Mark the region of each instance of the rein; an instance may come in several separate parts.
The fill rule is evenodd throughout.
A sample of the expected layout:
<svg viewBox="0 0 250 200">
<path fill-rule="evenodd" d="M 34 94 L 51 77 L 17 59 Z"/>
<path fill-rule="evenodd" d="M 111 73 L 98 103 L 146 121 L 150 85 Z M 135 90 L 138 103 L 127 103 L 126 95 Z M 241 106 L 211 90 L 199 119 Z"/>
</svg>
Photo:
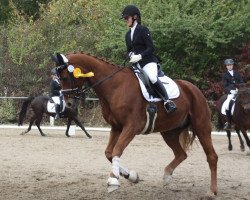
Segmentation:
<svg viewBox="0 0 250 200">
<path fill-rule="evenodd" d="M 125 64 L 128 60 L 130 58 L 126 58 L 128 59 L 125 59 L 123 63 L 123 67 L 119 68 L 119 69 L 106 77 L 98 81 L 94 84 L 90 86 L 86 86 L 85 88 L 81 89 L 77 88 L 79 87 L 74 88 L 61 90 L 61 91 L 63 94 L 67 93 L 71 93 L 71 92 L 79 94 L 83 94 L 93 88 L 108 80 L 109 79 L 117 73 L 124 69 L 125 67 L 126 69 Z M 60 65 L 62 66 L 58 66 L 58 70 L 63 69 L 67 67 L 67 65 Z M 71 74 L 68 75 L 71 77 L 71 81 L 72 79 Z M 77 98 L 81 98 L 76 96 L 75 96 Z"/>
<path fill-rule="evenodd" d="M 119 69 L 108 76 L 100 80 L 94 84 L 90 86 L 88 86 L 82 89 L 80 93 L 83 93 L 97 86 L 106 81 L 116 74 L 117 73 L 125 68 L 126 67 L 123 67 Z"/>
</svg>

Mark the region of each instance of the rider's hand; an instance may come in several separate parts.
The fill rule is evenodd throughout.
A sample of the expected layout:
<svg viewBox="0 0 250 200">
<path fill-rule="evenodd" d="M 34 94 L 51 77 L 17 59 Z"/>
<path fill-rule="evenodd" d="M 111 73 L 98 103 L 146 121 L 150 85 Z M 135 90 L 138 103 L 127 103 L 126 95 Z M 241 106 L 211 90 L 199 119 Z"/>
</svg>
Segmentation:
<svg viewBox="0 0 250 200">
<path fill-rule="evenodd" d="M 136 63 L 142 59 L 142 58 L 141 54 L 137 54 L 139 55 L 131 55 L 130 60 L 129 62 L 134 63 Z"/>
</svg>

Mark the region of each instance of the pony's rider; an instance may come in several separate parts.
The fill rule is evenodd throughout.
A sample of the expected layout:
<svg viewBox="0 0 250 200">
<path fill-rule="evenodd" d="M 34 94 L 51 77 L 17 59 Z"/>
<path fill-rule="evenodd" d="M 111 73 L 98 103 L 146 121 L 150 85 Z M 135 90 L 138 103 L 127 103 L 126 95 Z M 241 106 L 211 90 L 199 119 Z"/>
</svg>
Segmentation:
<svg viewBox="0 0 250 200">
<path fill-rule="evenodd" d="M 176 110 L 176 106 L 174 102 L 170 100 L 166 90 L 162 83 L 158 77 L 158 69 L 157 64 L 158 60 L 156 56 L 153 54 L 154 48 L 153 42 L 148 28 L 141 25 L 141 15 L 139 10 L 136 6 L 132 5 L 128 5 L 123 9 L 121 18 L 125 20 L 130 30 L 126 33 L 125 38 L 127 49 L 128 54 L 130 58 L 130 63 L 137 63 L 144 71 L 148 76 L 152 84 L 154 89 L 159 93 L 161 97 L 164 102 L 164 106 L 167 112 L 170 113 L 174 112 Z"/>
<path fill-rule="evenodd" d="M 59 114 L 61 110 L 63 102 L 63 94 L 61 92 L 61 87 L 58 76 L 57 75 L 55 68 L 54 67 L 51 71 L 51 77 L 52 79 L 50 85 L 51 95 L 50 95 L 51 97 L 55 96 L 59 96 L 60 100 L 60 104 L 55 103 L 55 113 L 56 111 L 55 119 L 56 119 L 60 118 L 60 114 Z"/>
<path fill-rule="evenodd" d="M 240 74 L 235 70 L 233 70 L 234 63 L 233 59 L 226 59 L 224 62 L 225 65 L 227 69 L 227 72 L 224 73 L 222 78 L 224 90 L 227 95 L 227 98 L 225 102 L 226 106 L 226 111 L 225 109 L 227 120 L 227 121 L 224 127 L 225 130 L 230 130 L 231 128 L 232 115 L 231 114 L 231 107 L 233 106 L 229 106 L 232 99 L 236 96 L 239 84 L 244 83 L 244 82 Z"/>
</svg>

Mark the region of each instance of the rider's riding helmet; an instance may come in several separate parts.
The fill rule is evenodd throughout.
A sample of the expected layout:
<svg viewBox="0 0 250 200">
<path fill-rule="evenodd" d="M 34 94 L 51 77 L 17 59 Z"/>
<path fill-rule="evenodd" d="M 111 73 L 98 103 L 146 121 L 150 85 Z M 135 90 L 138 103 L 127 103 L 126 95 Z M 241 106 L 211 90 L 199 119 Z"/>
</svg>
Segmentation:
<svg viewBox="0 0 250 200">
<path fill-rule="evenodd" d="M 141 15 L 140 11 L 136 6 L 132 5 L 127 5 L 122 12 L 121 19 L 123 19 L 127 17 L 137 15 L 138 17 L 137 21 L 138 21 L 139 24 L 141 20 Z"/>
<path fill-rule="evenodd" d="M 233 65 L 234 63 L 233 59 L 226 59 L 224 62 L 225 65 Z"/>
</svg>

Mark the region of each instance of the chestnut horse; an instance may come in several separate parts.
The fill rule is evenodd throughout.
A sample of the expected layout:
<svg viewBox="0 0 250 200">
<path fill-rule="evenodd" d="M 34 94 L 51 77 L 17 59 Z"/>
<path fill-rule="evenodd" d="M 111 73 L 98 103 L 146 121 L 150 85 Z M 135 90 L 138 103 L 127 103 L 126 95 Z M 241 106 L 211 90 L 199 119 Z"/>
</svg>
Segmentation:
<svg viewBox="0 0 250 200">
<path fill-rule="evenodd" d="M 248 84 L 241 84 L 239 89 L 238 92 L 237 97 L 235 101 L 235 107 L 234 112 L 232 116 L 232 120 L 235 126 L 235 130 L 239 138 L 241 151 L 245 151 L 245 148 L 244 143 L 241 137 L 240 133 L 241 131 L 246 141 L 247 146 L 250 148 L 250 140 L 247 134 L 247 130 L 250 129 L 250 82 L 246 83 Z M 221 108 L 223 104 L 227 97 L 228 96 L 224 95 L 215 103 L 218 113 L 218 127 L 216 127 L 220 130 L 223 126 L 226 121 L 226 117 L 221 113 Z M 231 131 L 227 130 L 226 129 L 229 144 L 228 145 L 228 150 L 232 151 L 233 147 L 231 141 Z"/>
<path fill-rule="evenodd" d="M 112 64 L 102 59 L 83 53 L 74 53 L 65 55 L 57 54 L 57 71 L 60 78 L 62 87 L 64 92 L 72 95 L 83 92 L 91 88 L 93 89 L 99 98 L 104 119 L 110 124 L 111 130 L 108 143 L 105 152 L 106 158 L 112 163 L 112 167 L 108 181 L 108 192 L 118 189 L 120 185 L 118 177 L 122 176 L 137 184 L 139 180 L 138 174 L 134 171 L 130 171 L 126 168 L 120 165 L 120 158 L 124 150 L 135 137 L 143 131 L 147 122 L 146 108 L 148 104 L 141 93 L 139 83 L 133 71 L 127 67 L 120 67 Z M 191 145 L 196 135 L 202 146 L 207 158 L 211 173 L 211 182 L 209 195 L 217 195 L 217 165 L 218 157 L 213 146 L 211 136 L 211 114 L 206 100 L 201 91 L 191 83 L 184 80 L 175 80 L 180 90 L 180 96 L 173 100 L 177 106 L 177 110 L 169 115 L 164 109 L 162 101 L 155 102 L 158 111 L 153 132 L 160 132 L 164 140 L 172 150 L 175 157 L 164 169 L 164 183 L 168 184 L 172 177 L 173 172 L 178 165 L 188 157 L 180 142 L 179 137 L 182 132 L 186 137 L 184 145 Z M 83 71 L 82 76 L 75 76 L 73 68 Z M 88 82 L 88 88 L 81 88 L 85 82 Z M 193 135 L 189 135 L 188 128 L 192 130 Z M 92 72 L 93 76 L 89 76 Z"/>
</svg>

